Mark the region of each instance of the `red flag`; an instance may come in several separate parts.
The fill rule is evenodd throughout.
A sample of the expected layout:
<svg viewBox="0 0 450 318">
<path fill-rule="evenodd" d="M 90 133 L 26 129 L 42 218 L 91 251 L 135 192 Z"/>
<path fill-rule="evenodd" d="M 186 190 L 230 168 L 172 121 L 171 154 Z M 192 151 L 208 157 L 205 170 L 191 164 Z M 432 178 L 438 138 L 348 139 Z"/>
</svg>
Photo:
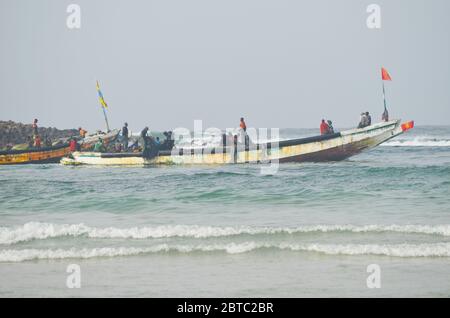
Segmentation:
<svg viewBox="0 0 450 318">
<path fill-rule="evenodd" d="M 389 74 L 386 69 L 385 70 L 382 66 L 381 70 L 382 74 L 382 80 L 385 81 L 390 81 L 392 80 Z"/>
<path fill-rule="evenodd" d="M 402 131 L 406 131 L 410 129 L 414 128 L 414 121 L 408 121 L 410 122 L 403 123 L 401 126 Z"/>
</svg>

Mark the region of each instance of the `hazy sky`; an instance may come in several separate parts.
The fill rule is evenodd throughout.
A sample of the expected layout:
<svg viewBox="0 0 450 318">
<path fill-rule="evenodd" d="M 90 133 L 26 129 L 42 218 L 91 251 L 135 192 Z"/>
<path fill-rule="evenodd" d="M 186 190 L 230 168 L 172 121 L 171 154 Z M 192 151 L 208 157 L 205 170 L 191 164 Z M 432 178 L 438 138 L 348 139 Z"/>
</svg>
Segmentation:
<svg viewBox="0 0 450 318">
<path fill-rule="evenodd" d="M 155 0 L 151 1 L 83 0 L 58 1 L 48 0 L 0 0 L 0 120 L 12 120 L 30 123 L 37 116 L 42 126 L 55 126 L 59 128 L 85 127 L 89 130 L 104 127 L 103 117 L 96 94 L 95 79 L 99 80 L 109 108 L 110 126 L 120 128 L 125 120 L 135 132 L 148 124 L 152 130 L 164 130 L 179 127 L 193 128 L 193 119 L 202 119 L 205 127 L 236 127 L 242 115 L 251 127 L 317 127 L 322 117 L 332 119 L 336 127 L 356 126 L 360 111 L 369 110 L 377 121 L 383 111 L 381 90 L 380 67 L 384 64 L 394 80 L 386 85 L 389 108 L 392 117 L 416 120 L 417 124 L 450 124 L 450 1 L 446 0 L 340 0 Z M 81 6 L 81 29 L 70 30 L 66 25 L 67 7 L 71 2 Z M 368 29 L 366 6 L 374 2 L 381 6 L 381 29 Z"/>
</svg>

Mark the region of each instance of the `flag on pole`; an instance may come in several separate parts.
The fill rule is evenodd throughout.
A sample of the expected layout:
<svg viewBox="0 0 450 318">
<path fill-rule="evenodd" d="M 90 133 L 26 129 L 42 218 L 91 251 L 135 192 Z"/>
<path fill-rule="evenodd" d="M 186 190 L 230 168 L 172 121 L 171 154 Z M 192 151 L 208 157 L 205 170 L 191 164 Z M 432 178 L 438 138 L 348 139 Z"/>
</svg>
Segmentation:
<svg viewBox="0 0 450 318">
<path fill-rule="evenodd" d="M 382 75 L 382 80 L 385 81 L 390 81 L 392 80 L 389 74 L 386 69 L 382 67 L 381 69 Z"/>
<path fill-rule="evenodd" d="M 96 86 L 99 98 L 100 103 L 102 107 L 107 109 L 108 107 L 107 103 L 105 101 L 102 93 L 100 89 L 98 81 L 96 82 Z"/>
<path fill-rule="evenodd" d="M 382 120 L 386 122 L 389 121 L 389 114 L 387 109 L 387 105 L 386 98 L 384 81 L 390 81 L 392 80 L 389 74 L 385 68 L 383 67 L 381 68 L 382 78 L 383 97 L 384 103 L 384 111 L 382 115 Z"/>
</svg>

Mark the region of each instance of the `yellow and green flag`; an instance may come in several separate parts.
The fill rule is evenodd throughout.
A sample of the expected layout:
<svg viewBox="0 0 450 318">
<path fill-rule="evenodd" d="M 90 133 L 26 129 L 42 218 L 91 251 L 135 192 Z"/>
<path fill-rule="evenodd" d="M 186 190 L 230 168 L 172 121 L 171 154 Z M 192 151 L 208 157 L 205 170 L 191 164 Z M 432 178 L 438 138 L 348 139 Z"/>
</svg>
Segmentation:
<svg viewBox="0 0 450 318">
<path fill-rule="evenodd" d="M 108 107 L 107 103 L 105 101 L 102 93 L 100 89 L 98 81 L 96 82 L 96 86 L 99 98 L 100 103 L 102 107 L 107 109 Z"/>
</svg>

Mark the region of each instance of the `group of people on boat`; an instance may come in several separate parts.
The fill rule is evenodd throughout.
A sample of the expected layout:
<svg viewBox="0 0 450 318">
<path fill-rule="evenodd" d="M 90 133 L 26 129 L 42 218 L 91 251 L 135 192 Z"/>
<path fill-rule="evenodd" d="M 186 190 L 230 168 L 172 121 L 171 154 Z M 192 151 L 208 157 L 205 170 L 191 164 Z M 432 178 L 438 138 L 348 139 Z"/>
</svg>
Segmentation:
<svg viewBox="0 0 450 318">
<path fill-rule="evenodd" d="M 40 137 L 38 129 L 38 119 L 34 119 L 32 125 L 32 133 L 31 135 L 27 137 L 27 143 L 28 149 L 34 149 L 44 147 L 51 147 L 52 143 L 51 139 L 47 136 Z"/>
<path fill-rule="evenodd" d="M 49 136 L 44 134 L 42 137 L 39 133 L 38 120 L 36 117 L 31 124 L 31 135 L 28 135 L 26 139 L 26 145 L 27 149 L 33 150 L 41 148 L 47 148 L 64 144 L 64 140 L 59 140 L 53 141 Z M 79 147 L 76 138 L 72 137 L 68 140 L 71 151 L 79 150 Z M 87 132 L 81 128 L 79 128 L 80 137 L 83 138 L 85 137 Z"/>
<path fill-rule="evenodd" d="M 334 129 L 333 124 L 331 120 L 328 120 L 322 119 L 320 126 L 320 131 L 321 135 L 335 134 L 334 133 Z"/>
<path fill-rule="evenodd" d="M 165 138 L 162 142 L 159 136 L 152 136 L 148 126 L 144 127 L 137 138 L 132 138 L 128 127 L 128 123 L 125 122 L 117 139 L 109 143 L 105 143 L 103 139 L 99 138 L 97 142 L 93 146 L 91 150 L 94 152 L 110 152 L 114 153 L 127 152 L 142 152 L 148 155 L 157 153 L 160 150 L 169 150 L 173 148 L 174 144 L 171 131 L 164 131 L 163 134 Z"/>
<path fill-rule="evenodd" d="M 372 125 L 372 119 L 370 113 L 367 111 L 361 113 L 360 118 L 357 128 L 364 128 Z M 322 119 L 320 126 L 320 131 L 321 135 L 333 134 L 334 133 L 334 129 L 331 121 L 329 120 Z M 382 121 L 386 122 L 389 121 L 389 116 L 388 111 L 385 107 L 383 114 L 382 115 Z"/>
<path fill-rule="evenodd" d="M 120 139 L 111 145 L 106 144 L 101 137 L 93 146 L 91 151 L 98 152 L 104 152 L 108 151 L 115 152 L 130 152 L 151 151 L 153 153 L 162 150 L 171 150 L 174 146 L 174 142 L 171 131 L 165 131 L 163 134 L 165 138 L 163 142 L 157 137 L 153 137 L 149 132 L 149 128 L 147 125 L 141 132 L 139 138 L 135 139 L 133 143 L 129 145 L 130 139 L 130 135 L 127 122 L 125 122 L 121 130 Z M 47 137 L 41 138 L 38 132 L 38 119 L 34 119 L 32 126 L 32 136 L 28 136 L 27 144 L 29 148 L 39 148 L 43 146 L 48 147 L 52 146 L 52 141 Z M 87 131 L 80 126 L 78 129 L 79 136 L 70 138 L 69 145 L 71 151 L 76 151 L 80 150 L 78 139 L 87 137 Z M 322 119 L 320 126 L 320 134 L 323 135 L 333 134 L 335 131 L 331 120 Z M 239 133 L 243 138 L 243 142 L 247 145 L 249 142 L 249 137 L 247 134 L 247 126 L 244 118 L 241 116 L 239 124 Z M 361 113 L 360 121 L 357 128 L 369 127 L 372 123 L 370 112 Z M 222 135 L 222 140 L 224 145 L 229 144 L 236 144 L 238 141 L 238 134 L 227 133 Z M 386 108 L 382 115 L 382 121 L 389 121 L 389 115 Z"/>
</svg>

